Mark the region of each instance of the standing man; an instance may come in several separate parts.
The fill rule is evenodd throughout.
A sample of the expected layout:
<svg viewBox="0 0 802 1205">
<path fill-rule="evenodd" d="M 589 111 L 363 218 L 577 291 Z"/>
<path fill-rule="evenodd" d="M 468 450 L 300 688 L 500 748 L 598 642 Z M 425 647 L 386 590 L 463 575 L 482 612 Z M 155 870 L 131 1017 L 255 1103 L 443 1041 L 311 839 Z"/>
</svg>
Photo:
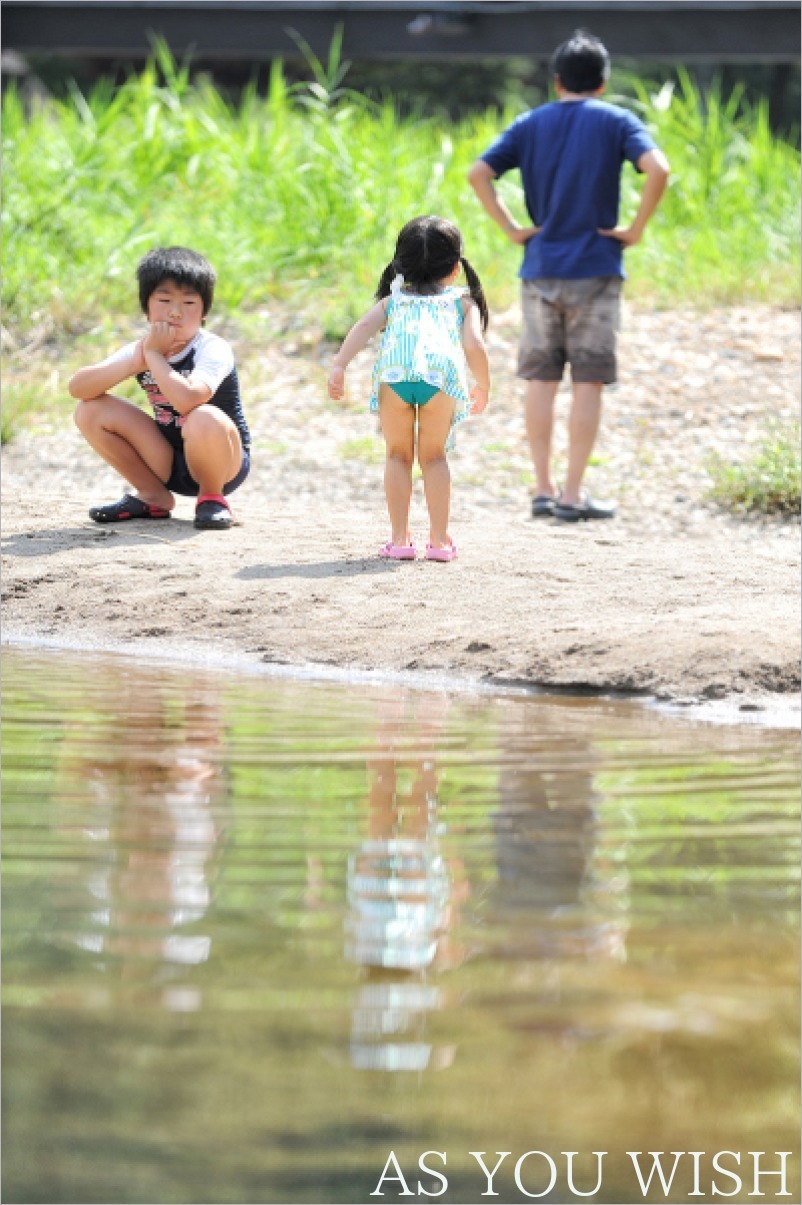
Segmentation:
<svg viewBox="0 0 802 1205">
<path fill-rule="evenodd" d="M 601 100 L 609 78 L 610 60 L 603 43 L 581 29 L 556 49 L 551 61 L 557 100 L 519 116 L 472 166 L 468 178 L 485 210 L 514 243 L 525 247 L 521 270 L 523 322 L 517 372 L 526 382 L 526 422 L 536 481 L 532 517 L 554 517 L 567 522 L 614 517 L 615 505 L 594 500 L 580 487 L 600 425 L 602 387 L 616 380 L 616 337 L 619 324 L 624 249 L 638 243 L 666 188 L 670 165 L 644 126 L 631 112 Z M 554 402 L 566 361 L 571 365 L 573 395 L 569 423 L 569 456 L 565 482 L 558 492 L 551 474 L 551 449 Z M 638 210 L 630 225 L 618 226 L 621 170 L 627 159 L 646 177 Z M 494 180 L 515 167 L 520 171 L 531 226 L 520 227 L 496 192 Z"/>
</svg>

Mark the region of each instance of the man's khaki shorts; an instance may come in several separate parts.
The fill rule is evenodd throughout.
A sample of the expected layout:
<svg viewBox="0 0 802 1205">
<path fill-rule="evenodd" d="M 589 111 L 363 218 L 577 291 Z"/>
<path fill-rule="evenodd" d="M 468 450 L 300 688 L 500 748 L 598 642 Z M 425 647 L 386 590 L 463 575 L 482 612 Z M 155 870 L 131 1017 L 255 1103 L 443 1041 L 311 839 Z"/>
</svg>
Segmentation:
<svg viewBox="0 0 802 1205">
<path fill-rule="evenodd" d="M 616 379 L 616 342 L 620 321 L 621 277 L 609 276 L 575 280 L 543 279 L 522 281 L 522 325 L 518 363 L 518 376 L 526 380 L 561 381 L 566 362 L 570 364 L 573 381 L 612 384 Z"/>
</svg>

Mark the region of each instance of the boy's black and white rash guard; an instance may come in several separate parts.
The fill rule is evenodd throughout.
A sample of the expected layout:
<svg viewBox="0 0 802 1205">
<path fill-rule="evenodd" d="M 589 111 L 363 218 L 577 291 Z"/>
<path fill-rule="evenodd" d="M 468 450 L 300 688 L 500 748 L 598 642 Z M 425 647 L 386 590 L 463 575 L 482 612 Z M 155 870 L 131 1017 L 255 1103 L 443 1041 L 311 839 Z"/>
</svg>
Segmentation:
<svg viewBox="0 0 802 1205">
<path fill-rule="evenodd" d="M 250 449 L 250 435 L 242 407 L 237 372 L 232 349 L 226 340 L 202 328 L 189 345 L 176 355 L 167 358 L 170 367 L 185 378 L 190 376 L 208 386 L 212 392 L 207 404 L 217 406 L 233 421 L 240 435 L 244 451 Z M 150 370 L 136 374 L 136 379 L 147 395 L 154 412 L 154 418 L 173 447 L 180 448 L 182 444 L 181 428 L 186 418 L 174 409 L 163 395 Z M 137 343 L 133 341 L 106 359 L 103 364 L 111 364 L 129 357 L 134 353 Z"/>
</svg>

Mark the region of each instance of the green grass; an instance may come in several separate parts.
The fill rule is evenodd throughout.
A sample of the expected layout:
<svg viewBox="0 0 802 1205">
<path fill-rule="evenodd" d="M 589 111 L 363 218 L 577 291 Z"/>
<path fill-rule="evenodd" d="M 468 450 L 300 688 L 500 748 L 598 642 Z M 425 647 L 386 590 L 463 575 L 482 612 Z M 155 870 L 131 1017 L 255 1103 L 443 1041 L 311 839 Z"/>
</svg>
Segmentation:
<svg viewBox="0 0 802 1205">
<path fill-rule="evenodd" d="M 385 458 L 384 446 L 376 437 L 367 436 L 353 438 L 343 441 L 339 446 L 339 455 L 346 460 L 356 460 L 373 464 L 378 464 L 383 462 Z"/>
<path fill-rule="evenodd" d="M 44 358 L 58 363 L 65 379 L 99 338 L 112 347 L 124 341 L 137 317 L 134 268 L 144 251 L 158 244 L 186 243 L 205 253 L 219 270 L 215 313 L 271 339 L 271 319 L 261 320 L 260 307 L 290 309 L 332 337 L 339 337 L 368 304 L 401 225 L 416 213 L 437 212 L 456 220 L 493 305 L 506 307 L 514 297 L 520 253 L 485 216 L 465 178 L 470 164 L 516 114 L 491 110 L 456 122 L 416 113 L 390 98 L 376 104 L 348 92 L 336 42 L 325 66 L 310 56 L 311 84 L 288 86 L 280 63 L 274 64 L 266 96 L 248 88 L 234 105 L 206 80 L 192 81 L 161 46 L 144 70 L 117 88 L 103 81 L 88 94 L 26 105 L 12 83 L 3 96 L 3 321 L 13 349 L 36 343 L 36 354 L 7 353 L 7 385 L 13 393 L 16 374 L 30 374 L 33 389 Z M 626 253 L 631 292 L 668 306 L 758 300 L 795 305 L 799 295 L 799 154 L 770 132 L 765 106 L 746 107 L 737 91 L 725 98 L 715 88 L 704 103 L 686 76 L 678 89 L 649 96 L 641 86 L 627 103 L 639 111 L 672 161 L 673 180 L 642 244 Z M 634 213 L 639 187 L 635 172 L 625 169 L 622 220 Z M 499 185 L 513 212 L 526 221 L 517 174 Z M 26 418 L 27 402 L 11 400 L 6 437 Z"/>
<path fill-rule="evenodd" d="M 88 95 L 36 105 L 30 114 L 12 86 L 3 97 L 5 323 L 13 329 L 44 323 L 55 332 L 82 331 L 107 312 L 134 313 L 132 271 L 143 251 L 160 243 L 187 243 L 206 253 L 220 272 L 219 304 L 230 312 L 281 296 L 325 312 L 327 327 L 338 329 L 366 306 L 401 224 L 417 212 L 440 212 L 455 219 L 465 234 L 467 251 L 492 293 L 507 299 L 513 294 L 519 253 L 484 215 L 465 179 L 468 166 L 514 115 L 492 111 L 450 125 L 424 116 L 403 116 L 392 99 L 376 105 L 346 92 L 335 47 L 328 66 L 312 63 L 318 78 L 302 89 L 287 87 L 280 64 L 274 65 L 267 96 L 246 89 L 238 106 L 232 105 L 207 81 L 190 84 L 187 69 L 177 67 L 162 48 L 145 70 L 117 89 L 102 82 Z M 629 253 L 628 263 L 636 290 L 670 300 L 769 298 L 792 303 L 798 296 L 799 155 L 770 134 L 765 107 L 745 108 L 737 92 L 724 99 L 713 89 L 705 104 L 686 77 L 679 90 L 633 100 L 672 162 L 674 179 L 642 245 Z M 514 173 L 501 186 L 512 207 L 524 219 L 521 191 Z M 631 213 L 639 186 L 635 173 L 626 169 L 623 212 Z"/>
<path fill-rule="evenodd" d="M 735 513 L 796 515 L 800 511 L 802 472 L 800 461 L 800 430 L 798 424 L 787 429 L 778 428 L 768 436 L 754 456 L 741 463 L 732 464 L 717 454 L 710 460 L 709 470 L 714 482 L 707 495 L 709 501 Z"/>
<path fill-rule="evenodd" d="M 0 413 L 0 441 L 4 444 L 8 443 L 22 427 L 35 425 L 43 407 L 50 403 L 48 410 L 52 409 L 57 400 L 47 395 L 43 396 L 43 391 L 39 383 L 28 380 L 15 382 L 13 388 L 6 387 L 4 391 L 3 404 Z"/>
<path fill-rule="evenodd" d="M 726 98 L 715 84 L 703 99 L 686 73 L 680 72 L 680 86 L 649 95 L 637 86 L 635 108 L 655 135 L 673 167 L 670 187 L 634 258 L 630 258 L 633 288 L 670 304 L 758 301 L 796 304 L 799 297 L 799 154 L 796 148 L 772 135 L 768 118 L 768 103 L 747 106 L 738 87 Z M 624 210 L 632 210 L 634 181 L 630 172 L 624 178 Z"/>
</svg>

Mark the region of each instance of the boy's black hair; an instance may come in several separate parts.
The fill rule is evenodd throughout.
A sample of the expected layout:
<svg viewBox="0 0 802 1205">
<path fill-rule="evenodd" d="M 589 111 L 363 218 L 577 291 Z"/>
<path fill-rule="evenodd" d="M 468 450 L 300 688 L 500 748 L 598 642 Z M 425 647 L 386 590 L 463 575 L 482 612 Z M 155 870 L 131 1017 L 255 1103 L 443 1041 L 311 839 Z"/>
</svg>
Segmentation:
<svg viewBox="0 0 802 1205">
<path fill-rule="evenodd" d="M 377 301 L 390 295 L 390 285 L 397 274 L 402 274 L 406 285 L 419 294 L 434 293 L 436 284 L 451 274 L 458 262 L 462 265 L 471 295 L 479 310 L 483 329 L 487 328 L 489 318 L 487 305 L 479 277 L 463 253 L 463 239 L 456 225 L 437 216 L 425 215 L 410 220 L 402 229 L 398 237 L 393 259 L 384 269 L 376 293 Z"/>
<path fill-rule="evenodd" d="M 149 299 L 158 286 L 166 280 L 170 280 L 181 286 L 192 288 L 202 299 L 204 317 L 209 313 L 213 302 L 216 274 L 210 263 L 200 254 L 188 248 L 174 246 L 167 248 L 157 248 L 147 253 L 137 265 L 137 275 L 141 308 L 146 314 Z"/>
<path fill-rule="evenodd" d="M 551 62 L 552 74 L 558 77 L 562 85 L 567 91 L 577 93 L 593 93 L 606 82 L 610 73 L 610 58 L 605 46 L 599 39 L 582 29 L 578 29 L 554 51 Z"/>
</svg>

